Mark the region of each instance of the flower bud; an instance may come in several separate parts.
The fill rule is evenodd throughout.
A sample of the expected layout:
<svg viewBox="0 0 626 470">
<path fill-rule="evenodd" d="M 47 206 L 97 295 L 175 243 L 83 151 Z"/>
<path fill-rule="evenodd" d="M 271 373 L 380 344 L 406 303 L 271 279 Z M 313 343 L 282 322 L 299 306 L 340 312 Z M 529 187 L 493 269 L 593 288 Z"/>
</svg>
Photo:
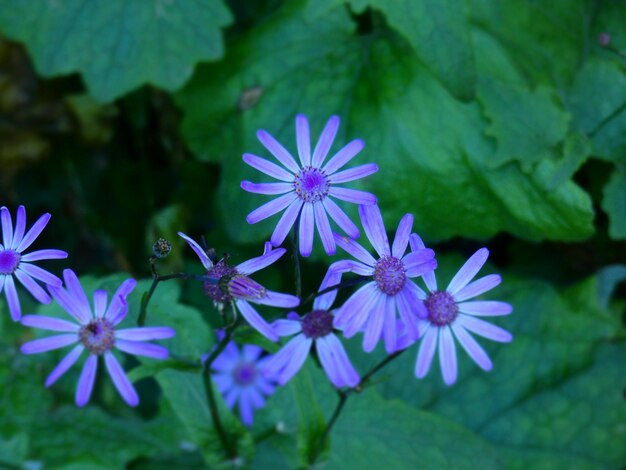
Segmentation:
<svg viewBox="0 0 626 470">
<path fill-rule="evenodd" d="M 159 238 L 153 245 L 153 253 L 155 257 L 160 259 L 164 258 L 168 256 L 171 250 L 171 246 L 170 242 L 163 238 Z"/>
</svg>

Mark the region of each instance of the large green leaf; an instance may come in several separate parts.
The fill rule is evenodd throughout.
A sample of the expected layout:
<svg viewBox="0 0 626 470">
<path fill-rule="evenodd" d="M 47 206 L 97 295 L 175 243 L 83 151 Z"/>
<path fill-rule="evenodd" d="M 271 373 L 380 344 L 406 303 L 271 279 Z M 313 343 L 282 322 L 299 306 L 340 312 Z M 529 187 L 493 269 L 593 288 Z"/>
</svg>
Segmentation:
<svg viewBox="0 0 626 470">
<path fill-rule="evenodd" d="M 221 0 L 200 0 L 177 2 L 142 0 L 128 2 L 124 0 L 66 0 L 62 2 L 52 2 L 45 0 L 1 0 L 0 5 L 0 30 L 11 38 L 24 42 L 31 53 L 39 73 L 45 76 L 55 76 L 80 71 L 92 95 L 101 101 L 110 101 L 148 82 L 171 91 L 183 85 L 191 75 L 195 64 L 199 61 L 213 60 L 222 57 L 223 48 L 220 28 L 230 24 L 231 16 Z"/>
<path fill-rule="evenodd" d="M 612 238 L 617 239 L 626 239 L 626 169 L 622 170 L 616 169 L 604 189 L 604 196 L 602 202 L 602 206 L 609 216 L 609 233 Z"/>
<path fill-rule="evenodd" d="M 430 237 L 447 238 L 457 235 L 487 237 L 504 230 L 529 239 L 580 239 L 591 234 L 593 213 L 589 197 L 569 178 L 555 185 L 547 181 L 546 174 L 555 169 L 536 166 L 523 171 L 516 161 L 492 168 L 499 160 L 492 141 L 485 136 L 487 125 L 476 102 L 466 104 L 458 101 L 422 66 L 405 41 L 386 30 L 361 38 L 353 36 L 354 25 L 343 8 L 330 9 L 325 15 L 308 21 L 295 2 L 291 3 L 234 45 L 227 62 L 200 68 L 192 81 L 176 98 L 185 112 L 183 132 L 193 151 L 200 157 L 223 163 L 223 174 L 217 204 L 230 235 L 239 243 L 266 240 L 276 219 L 264 221 L 252 230 L 245 221 L 246 214 L 268 198 L 243 193 L 239 186 L 241 179 L 268 180 L 242 162 L 239 156 L 244 152 L 266 154 L 254 137 L 257 129 L 266 128 L 295 153 L 295 143 L 293 119 L 297 112 L 306 112 L 311 118 L 314 139 L 329 114 L 338 113 L 347 120 L 340 132 L 334 149 L 356 137 L 364 138 L 367 146 L 354 164 L 375 160 L 380 166 L 380 172 L 364 180 L 362 187 L 377 193 L 385 218 L 396 221 L 406 212 L 415 213 L 417 227 Z M 554 126 L 558 135 L 537 141 L 523 157 L 537 162 L 536 148 L 548 155 L 562 135 L 565 119 L 557 109 L 560 124 Z M 525 145 L 526 137 L 522 131 L 512 131 L 507 138 L 507 148 Z M 256 90 L 258 100 L 243 108 L 236 105 L 249 90 Z"/>
</svg>

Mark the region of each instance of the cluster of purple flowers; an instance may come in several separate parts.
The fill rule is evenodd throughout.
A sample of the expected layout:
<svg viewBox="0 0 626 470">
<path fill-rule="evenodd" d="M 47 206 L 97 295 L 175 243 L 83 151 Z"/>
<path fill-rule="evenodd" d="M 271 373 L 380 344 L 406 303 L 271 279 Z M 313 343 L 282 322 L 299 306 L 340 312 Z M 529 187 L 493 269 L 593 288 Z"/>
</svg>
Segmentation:
<svg viewBox="0 0 626 470">
<path fill-rule="evenodd" d="M 253 410 L 262 407 L 277 385 L 284 385 L 297 373 L 311 354 L 317 359 L 334 387 L 358 387 L 362 380 L 347 355 L 339 336 L 350 338 L 361 333 L 363 351 L 372 352 L 381 341 L 388 355 L 418 344 L 415 377 L 426 377 L 437 350 L 443 382 L 451 386 L 457 379 L 457 342 L 481 369 L 490 370 L 493 363 L 473 335 L 500 342 L 512 341 L 508 332 L 479 318 L 510 314 L 513 308 L 505 302 L 472 299 L 494 288 L 502 281 L 495 273 L 473 280 L 488 258 L 488 249 L 482 248 L 472 255 L 443 290 L 438 287 L 434 272 L 437 267 L 434 250 L 426 248 L 419 235 L 413 232 L 413 215 L 403 215 L 391 244 L 374 194 L 338 185 L 363 178 L 379 171 L 374 162 L 343 169 L 365 146 L 357 138 L 328 158 L 341 121 L 335 115 L 328 120 L 312 152 L 309 124 L 305 115 L 296 116 L 297 159 L 264 129 L 257 133 L 259 140 L 280 165 L 252 154 L 243 154 L 245 163 L 280 182 L 240 183 L 247 192 L 278 196 L 247 215 L 250 225 L 283 212 L 261 256 L 231 266 L 228 256 L 218 260 L 186 234 L 178 232 L 196 254 L 205 270 L 204 291 L 221 313 L 229 306 L 267 339 L 277 342 L 282 337 L 291 337 L 274 355 L 265 354 L 259 346 L 229 343 L 211 365 L 212 378 L 230 408 L 237 407 L 246 426 L 253 423 Z M 36 281 L 45 283 L 50 294 L 78 323 L 31 314 L 21 319 L 24 325 L 63 333 L 23 344 L 22 353 L 31 354 L 76 345 L 47 378 L 46 386 L 53 384 L 87 350 L 89 355 L 82 370 L 75 400 L 80 407 L 89 400 L 100 355 L 104 356 L 106 368 L 124 400 L 131 405 L 139 403 L 136 392 L 111 350 L 162 359 L 168 356 L 166 348 L 145 341 L 171 338 L 175 331 L 166 327 L 146 327 L 115 330 L 128 312 L 127 297 L 135 286 L 134 280 L 124 281 L 107 306 L 107 292 L 97 290 L 93 295 L 93 310 L 74 272 L 66 269 L 63 281 L 30 263 L 40 260 L 65 258 L 67 254 L 58 250 L 42 250 L 23 254 L 43 229 L 50 216 L 45 214 L 24 237 L 25 211 L 19 207 L 15 232 L 7 208 L 1 208 L 3 243 L 0 247 L 0 290 L 4 287 L 12 317 L 18 321 L 21 315 L 13 277 L 43 303 L 51 302 L 50 296 Z M 297 232 L 299 254 L 311 255 L 316 230 L 327 255 L 335 254 L 337 245 L 353 258 L 332 262 L 314 298 L 312 308 L 301 315 L 292 310 L 300 306 L 300 297 L 269 290 L 250 277 L 279 260 L 287 251 L 280 247 L 293 227 Z M 333 308 L 343 277 L 349 273 L 361 277 L 363 284 L 341 305 Z M 360 222 L 374 253 L 356 241 L 361 231 L 334 200 L 357 204 Z M 258 311 L 256 305 L 290 309 L 286 315 L 269 323 Z M 343 233 L 332 232 L 331 219 Z"/>
</svg>

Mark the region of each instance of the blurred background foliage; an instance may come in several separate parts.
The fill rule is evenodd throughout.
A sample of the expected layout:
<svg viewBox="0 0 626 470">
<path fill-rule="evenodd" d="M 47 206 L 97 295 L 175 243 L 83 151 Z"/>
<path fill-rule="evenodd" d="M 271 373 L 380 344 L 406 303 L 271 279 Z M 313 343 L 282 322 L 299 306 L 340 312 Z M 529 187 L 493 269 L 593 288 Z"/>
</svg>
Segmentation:
<svg viewBox="0 0 626 470">
<path fill-rule="evenodd" d="M 243 151 L 267 156 L 254 133 L 264 127 L 295 153 L 294 115 L 308 114 L 315 139 L 332 113 L 343 120 L 334 149 L 357 137 L 366 140 L 359 162 L 377 162 L 381 170 L 359 186 L 376 193 L 390 231 L 406 211 L 415 214 L 416 229 L 437 252 L 444 280 L 480 245 L 492 249 L 491 269 L 504 274 L 504 284 L 494 295 L 513 304 L 516 312 L 499 323 L 516 336 L 512 345 L 484 345 L 494 361 L 494 372 L 484 373 L 468 361 L 461 362 L 459 384 L 447 389 L 435 372 L 420 382 L 412 376 L 416 350 L 408 352 L 382 374 L 380 384 L 350 401 L 333 434 L 325 468 L 623 468 L 626 464 L 625 347 L 624 322 L 626 263 L 626 2 L 615 0 L 350 0 L 136 0 L 0 0 L 0 205 L 26 205 L 30 221 L 44 211 L 54 216 L 39 245 L 69 251 L 68 265 L 84 276 L 87 287 L 112 286 L 127 274 L 147 278 L 152 242 L 161 235 L 175 244 L 162 272 L 201 267 L 175 234 L 180 229 L 240 261 L 261 252 L 275 219 L 249 227 L 244 216 L 265 199 L 240 190 L 241 179 L 262 180 L 242 162 Z M 127 360 L 143 400 L 138 410 L 126 409 L 107 380 L 98 381 L 96 400 L 87 410 L 73 408 L 76 371 L 47 391 L 43 380 L 60 356 L 23 357 L 16 351 L 32 332 L 10 323 L 4 302 L 0 304 L 0 464 L 12 468 L 229 468 L 218 446 L 196 371 Z M 293 468 L 304 465 L 337 398 L 312 363 L 288 386 L 271 399 L 249 432 L 230 417 L 226 425 L 238 444 L 242 467 Z M 195 358 L 210 348 L 219 318 L 197 285 L 161 284 L 148 321 L 178 328 L 171 350 L 179 356 Z M 288 258 L 260 279 L 271 287 L 293 291 L 292 266 Z M 306 261 L 304 293 L 316 290 L 328 261 L 319 251 Z M 363 354 L 358 338 L 347 343 L 361 372 L 385 353 Z M 59 314 L 55 306 L 39 307 L 27 301 L 25 311 Z M 136 293 L 129 319 L 135 319 L 144 281 Z M 259 340 L 243 331 L 240 341 Z"/>
</svg>

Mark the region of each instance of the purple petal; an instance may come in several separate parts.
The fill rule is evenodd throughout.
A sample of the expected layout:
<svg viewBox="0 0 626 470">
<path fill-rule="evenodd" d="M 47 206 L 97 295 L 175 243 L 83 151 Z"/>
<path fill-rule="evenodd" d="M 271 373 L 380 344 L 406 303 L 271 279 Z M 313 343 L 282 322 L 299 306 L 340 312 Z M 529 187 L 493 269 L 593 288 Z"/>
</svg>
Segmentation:
<svg viewBox="0 0 626 470">
<path fill-rule="evenodd" d="M 327 122 L 321 134 L 313 153 L 311 165 L 317 168 L 321 167 L 331 147 L 336 135 L 340 122 L 340 118 L 337 116 L 331 116 Z"/>
<path fill-rule="evenodd" d="M 45 213 L 39 218 L 22 239 L 18 247 L 14 250 L 20 253 L 26 250 L 36 239 L 41 233 L 46 226 L 51 217 L 50 213 Z"/>
<path fill-rule="evenodd" d="M 415 340 L 419 338 L 418 319 L 417 309 L 414 303 L 415 299 L 407 289 L 405 284 L 405 288 L 401 292 L 396 295 L 398 311 L 404 325 L 408 337 Z M 422 303 L 420 299 L 416 300 L 421 304 Z"/>
<path fill-rule="evenodd" d="M 98 355 L 89 355 L 83 367 L 77 388 L 75 400 L 77 406 L 82 407 L 86 405 L 90 398 L 93 388 L 97 371 Z"/>
<path fill-rule="evenodd" d="M 30 253 L 22 255 L 21 261 L 26 262 L 32 262 L 41 260 L 60 259 L 65 259 L 68 257 L 68 253 L 64 251 L 60 250 L 52 249 L 46 249 L 34 251 Z"/>
<path fill-rule="evenodd" d="M 422 276 L 426 285 L 430 292 L 435 292 L 437 289 L 437 283 L 435 275 L 433 271 L 426 271 Z M 410 237 L 410 245 L 412 251 L 416 251 L 425 249 L 425 246 L 421 238 L 416 233 L 412 233 Z"/>
<path fill-rule="evenodd" d="M 65 347 L 78 341 L 78 335 L 74 333 L 75 334 L 63 334 L 35 340 L 26 343 L 21 346 L 20 351 L 24 354 L 36 354 Z"/>
<path fill-rule="evenodd" d="M 407 248 L 409 241 L 410 234 L 413 225 L 414 219 L 412 214 L 405 214 L 402 218 L 398 226 L 394 239 L 392 249 L 392 255 L 397 258 L 402 258 Z"/>
<path fill-rule="evenodd" d="M 438 344 L 440 366 L 443 378 L 446 385 L 452 385 L 457 380 L 457 363 L 455 342 L 449 327 L 444 327 L 440 329 L 439 338 L 439 346 Z"/>
<path fill-rule="evenodd" d="M 93 317 L 90 303 L 80 282 L 78 278 L 74 272 L 70 269 L 65 269 L 63 272 L 65 284 L 71 296 L 81 309 L 82 312 L 89 312 L 89 318 Z"/>
<path fill-rule="evenodd" d="M 209 257 L 199 244 L 182 232 L 178 232 L 178 235 L 185 240 L 192 249 L 196 254 L 205 268 L 208 270 L 212 268 L 213 264 Z"/>
<path fill-rule="evenodd" d="M 84 312 L 75 300 L 65 289 L 58 287 L 50 286 L 49 284 L 48 289 L 57 303 L 80 323 L 83 324 L 87 324 L 91 319 L 88 312 Z"/>
<path fill-rule="evenodd" d="M 266 401 L 262 395 L 256 388 L 257 387 L 249 387 L 248 390 L 249 398 L 252 404 L 253 408 L 261 408 L 265 405 Z"/>
<path fill-rule="evenodd" d="M 11 249 L 16 250 L 22 240 L 25 231 L 26 221 L 26 212 L 24 206 L 20 205 L 17 210 L 15 231 L 14 231 L 12 243 Z"/>
<path fill-rule="evenodd" d="M 376 205 L 377 201 L 376 196 L 371 193 L 364 191 L 354 189 L 339 187 L 332 186 L 329 191 L 329 195 L 344 201 L 367 206 Z"/>
<path fill-rule="evenodd" d="M 224 397 L 224 400 L 226 405 L 229 409 L 233 409 L 240 396 L 241 388 L 237 387 L 233 387 Z"/>
<path fill-rule="evenodd" d="M 330 256 L 334 255 L 336 251 L 336 248 L 329 221 L 324 208 L 322 204 L 318 203 L 313 205 L 316 226 L 326 253 Z"/>
<path fill-rule="evenodd" d="M 1 293 L 4 287 L 6 277 L 12 277 L 9 275 L 4 275 L 0 274 L 0 293 Z"/>
<path fill-rule="evenodd" d="M 176 333 L 172 328 L 166 327 L 141 327 L 137 328 L 131 328 L 119 330 L 115 332 L 115 337 L 119 339 L 134 341 L 148 341 L 153 340 L 166 339 L 174 337 Z"/>
<path fill-rule="evenodd" d="M 326 341 L 326 337 L 321 337 L 316 340 L 316 350 L 322 366 L 328 377 L 335 387 L 340 388 L 345 385 L 342 375 L 340 373 L 338 365 L 333 356 L 330 346 Z"/>
<path fill-rule="evenodd" d="M 489 255 L 489 251 L 485 248 L 481 248 L 470 257 L 453 278 L 450 282 L 446 290 L 453 295 L 455 294 L 465 287 L 475 276 L 485 263 Z"/>
<path fill-rule="evenodd" d="M 283 242 L 292 228 L 299 213 L 304 203 L 299 199 L 295 199 L 287 208 L 281 217 L 274 230 L 270 239 L 272 245 L 276 246 L 280 246 Z"/>
<path fill-rule="evenodd" d="M 74 364 L 83 352 L 84 348 L 81 344 L 78 344 L 70 351 L 52 371 L 48 376 L 45 383 L 46 388 L 52 385 Z"/>
<path fill-rule="evenodd" d="M 374 163 L 368 163 L 336 173 L 330 176 L 329 180 L 331 184 L 337 184 L 351 181 L 363 178 L 377 172 L 379 169 L 378 165 Z"/>
<path fill-rule="evenodd" d="M 426 299 L 426 294 L 421 288 L 411 281 L 407 281 L 403 290 L 403 294 L 406 296 L 409 303 L 412 307 L 412 311 L 420 318 L 425 318 L 429 315 L 422 301 Z"/>
<path fill-rule="evenodd" d="M 236 266 L 238 272 L 245 275 L 250 275 L 274 263 L 286 253 L 286 249 L 280 248 L 273 250 L 266 253 L 261 256 L 253 258 Z"/>
<path fill-rule="evenodd" d="M 94 311 L 96 318 L 102 318 L 105 313 L 107 305 L 108 295 L 106 291 L 102 290 L 96 290 L 93 295 L 94 305 Z"/>
<path fill-rule="evenodd" d="M 275 321 L 271 325 L 275 333 L 279 336 L 290 336 L 301 332 L 302 330 L 301 324 L 299 321 L 280 319 Z"/>
<path fill-rule="evenodd" d="M 215 373 L 211 375 L 211 377 L 214 383 L 222 394 L 230 389 L 234 386 L 234 382 L 232 376 L 228 374 L 219 373 Z"/>
<path fill-rule="evenodd" d="M 375 266 L 376 262 L 373 256 L 358 243 L 350 238 L 336 234 L 334 234 L 336 243 L 345 251 L 351 255 L 358 260 L 364 263 L 369 266 Z"/>
<path fill-rule="evenodd" d="M 339 328 L 344 327 L 348 320 L 355 316 L 364 316 L 366 319 L 370 312 L 364 308 L 374 302 L 381 294 L 377 287 L 375 282 L 369 282 L 358 289 L 336 312 L 334 321 L 334 325 Z M 347 335 L 346 337 L 351 337 Z"/>
<path fill-rule="evenodd" d="M 19 268 L 31 277 L 51 286 L 59 287 L 62 285 L 62 281 L 56 276 L 50 273 L 35 265 L 30 264 L 23 262 L 19 264 Z"/>
<path fill-rule="evenodd" d="M 351 141 L 334 155 L 322 169 L 328 174 L 332 174 L 336 171 L 344 166 L 356 156 L 364 147 L 364 142 L 360 139 L 356 139 Z"/>
<path fill-rule="evenodd" d="M 491 274 L 478 279 L 467 285 L 455 294 L 453 296 L 457 302 L 459 302 L 476 297 L 494 288 L 500 284 L 502 280 L 500 275 L 495 274 Z"/>
<path fill-rule="evenodd" d="M 79 330 L 80 326 L 74 323 L 64 320 L 52 317 L 37 315 L 27 315 L 21 318 L 22 325 L 35 328 L 52 331 L 69 332 L 76 332 Z"/>
<path fill-rule="evenodd" d="M 0 217 L 2 229 L 3 241 L 4 246 L 8 248 L 12 248 L 13 234 L 13 228 L 11 216 L 9 210 L 5 207 L 0 208 Z"/>
<path fill-rule="evenodd" d="M 318 296 L 314 299 L 313 307 L 314 310 L 330 310 L 331 307 L 337 295 L 338 288 Z M 340 284 L 342 276 L 342 271 L 334 269 L 333 265 L 330 266 L 320 286 L 319 290 L 320 292 L 330 287 Z"/>
<path fill-rule="evenodd" d="M 104 316 L 115 324 L 115 320 L 119 320 L 118 323 L 123 319 L 125 315 L 119 315 L 127 306 L 125 300 L 127 296 L 131 293 L 136 286 L 137 282 L 133 279 L 129 278 L 122 283 L 113 296 L 106 313 Z"/>
<path fill-rule="evenodd" d="M 438 335 L 439 329 L 433 326 L 428 328 L 423 334 L 423 337 L 419 349 L 415 370 L 415 376 L 418 378 L 422 378 L 426 376 L 430 368 L 438 340 Z"/>
<path fill-rule="evenodd" d="M 434 257 L 435 254 L 433 250 L 429 249 L 425 249 L 417 251 L 413 251 L 401 259 L 406 268 L 406 275 L 411 278 L 423 275 L 434 270 L 437 266 L 437 262 Z"/>
<path fill-rule="evenodd" d="M 126 403 L 130 406 L 137 406 L 139 403 L 139 398 L 132 384 L 119 363 L 112 353 L 109 350 L 104 356 L 106 367 L 113 382 L 118 391 Z"/>
<path fill-rule="evenodd" d="M 239 401 L 239 407 L 241 419 L 243 424 L 248 427 L 252 426 L 253 422 L 253 412 L 252 403 L 249 396 L 249 389 L 242 389 L 241 394 Z"/>
<path fill-rule="evenodd" d="M 343 378 L 344 385 L 351 387 L 355 387 L 360 381 L 359 375 L 351 363 L 342 344 L 335 334 L 331 334 L 324 337 L 324 338 L 328 345 L 338 366 L 340 374 Z"/>
<path fill-rule="evenodd" d="M 301 255 L 305 257 L 310 256 L 312 250 L 314 235 L 314 219 L 313 204 L 304 204 L 300 217 L 299 232 L 299 250 Z"/>
<path fill-rule="evenodd" d="M 474 317 L 462 314 L 457 317 L 456 321 L 462 326 L 473 333 L 488 339 L 498 342 L 506 343 L 512 341 L 513 337 L 509 332 L 497 326 Z"/>
<path fill-rule="evenodd" d="M 243 154 L 243 161 L 252 167 L 265 174 L 281 181 L 288 182 L 294 182 L 294 175 L 277 165 L 257 156 L 250 154 Z"/>
<path fill-rule="evenodd" d="M 365 206 L 361 205 L 359 208 L 359 212 L 363 227 L 370 242 L 380 257 L 391 255 L 389 244 L 383 221 L 381 212 L 377 205 L 371 206 Z"/>
<path fill-rule="evenodd" d="M 22 268 L 18 268 L 14 273 L 15 276 L 20 282 L 39 302 L 43 304 L 47 304 L 51 301 L 50 297 L 47 292 L 29 276 L 20 269 Z"/>
<path fill-rule="evenodd" d="M 259 222 L 274 215 L 288 207 L 288 206 L 298 199 L 295 193 L 289 193 L 278 197 L 266 203 L 254 210 L 246 217 L 246 221 L 250 224 L 254 224 Z"/>
<path fill-rule="evenodd" d="M 169 353 L 168 349 L 162 346 L 154 344 L 141 342 L 134 340 L 128 341 L 128 340 L 116 338 L 115 347 L 120 350 L 129 354 L 143 356 L 158 359 L 166 359 L 169 357 Z"/>
<path fill-rule="evenodd" d="M 247 299 L 248 301 L 259 304 L 277 307 L 289 308 L 293 308 L 299 306 L 300 302 L 300 298 L 296 296 L 267 290 L 266 292 L 266 296 L 261 298 L 255 299 Z"/>
<path fill-rule="evenodd" d="M 13 278 L 13 277 L 9 275 L 5 277 L 5 281 L 4 285 L 5 295 L 11 316 L 13 321 L 18 321 L 21 316 L 21 309 L 18 297 Z"/>
<path fill-rule="evenodd" d="M 496 316 L 507 315 L 512 312 L 512 306 L 508 303 L 497 301 L 468 301 L 466 302 L 458 303 L 457 305 L 461 313 L 479 316 Z"/>
<path fill-rule="evenodd" d="M 293 191 L 294 187 L 292 183 L 260 183 L 256 184 L 249 181 L 241 181 L 241 188 L 248 192 L 252 193 L 268 195 L 276 195 L 283 194 L 288 192 Z"/>
<path fill-rule="evenodd" d="M 296 136 L 299 158 L 303 167 L 310 166 L 311 162 L 310 135 L 309 124 L 306 116 L 300 114 L 296 116 Z"/>
<path fill-rule="evenodd" d="M 355 239 L 359 238 L 360 234 L 359 230 L 356 226 L 336 203 L 329 198 L 325 198 L 322 202 L 327 213 L 338 226 L 351 238 Z"/>
<path fill-rule="evenodd" d="M 249 303 L 243 300 L 235 300 L 236 304 L 244 318 L 247 320 L 250 325 L 271 341 L 278 341 L 278 337 L 272 328 L 257 312 Z"/>
<path fill-rule="evenodd" d="M 463 327 L 458 324 L 453 323 L 451 327 L 458 341 L 468 354 L 482 369 L 487 371 L 491 370 L 493 366 L 491 361 L 487 354 L 484 350 L 476 341 Z"/>
<path fill-rule="evenodd" d="M 252 362 L 256 362 L 264 350 L 258 346 L 250 344 L 245 344 L 247 345 L 243 345 L 241 354 L 243 358 L 247 361 Z"/>
<path fill-rule="evenodd" d="M 376 304 L 370 313 L 364 332 L 363 343 L 363 350 L 366 352 L 371 352 L 376 346 L 381 337 L 382 332 L 385 319 L 385 306 L 387 299 L 386 295 L 381 294 L 378 297 Z"/>
<path fill-rule="evenodd" d="M 385 343 L 385 347 L 388 354 L 392 353 L 396 350 L 397 342 L 397 336 L 396 307 L 396 303 L 395 296 L 387 296 L 387 298 L 384 307 L 384 316 L 383 335 Z"/>
<path fill-rule="evenodd" d="M 312 344 L 312 340 L 303 336 L 305 335 L 300 335 L 291 340 L 297 342 L 290 359 L 283 370 L 278 374 L 277 380 L 280 385 L 285 385 L 300 369 L 306 360 L 308 356 Z"/>
<path fill-rule="evenodd" d="M 257 137 L 266 149 L 287 168 L 296 174 L 300 169 L 295 160 L 291 155 L 274 137 L 264 130 L 259 130 L 257 133 Z"/>
</svg>

